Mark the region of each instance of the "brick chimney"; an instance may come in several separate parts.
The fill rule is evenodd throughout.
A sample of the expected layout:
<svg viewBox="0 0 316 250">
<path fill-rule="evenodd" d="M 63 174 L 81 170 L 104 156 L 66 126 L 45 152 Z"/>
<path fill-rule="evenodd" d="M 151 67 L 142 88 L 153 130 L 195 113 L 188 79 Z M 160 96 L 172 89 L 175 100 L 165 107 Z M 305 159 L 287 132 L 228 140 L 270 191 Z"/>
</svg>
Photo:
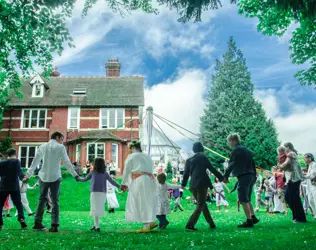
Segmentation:
<svg viewBox="0 0 316 250">
<path fill-rule="evenodd" d="M 59 74 L 57 67 L 53 67 L 52 70 L 51 74 L 49 75 L 52 77 L 59 77 L 60 76 L 60 72 Z"/>
<path fill-rule="evenodd" d="M 107 63 L 106 64 L 106 77 L 120 77 L 120 63 L 118 59 L 109 59 Z"/>
</svg>

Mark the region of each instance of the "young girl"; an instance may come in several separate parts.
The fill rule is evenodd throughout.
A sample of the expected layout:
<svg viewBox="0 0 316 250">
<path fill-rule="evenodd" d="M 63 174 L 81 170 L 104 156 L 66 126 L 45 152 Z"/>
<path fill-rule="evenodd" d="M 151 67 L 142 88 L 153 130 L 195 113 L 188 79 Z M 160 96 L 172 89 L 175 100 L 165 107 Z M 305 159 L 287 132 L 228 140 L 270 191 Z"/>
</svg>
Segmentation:
<svg viewBox="0 0 316 250">
<path fill-rule="evenodd" d="M 107 191 L 106 198 L 107 196 L 108 209 L 109 213 L 114 213 L 116 208 L 119 208 L 119 204 L 116 196 L 117 188 L 109 182 L 107 182 Z M 115 180 L 115 178 L 114 176 L 110 176 L 114 179 L 112 180 Z M 119 192 L 117 193 L 121 193 L 123 192 Z"/>
<path fill-rule="evenodd" d="M 169 222 L 166 217 L 167 214 L 170 214 L 171 211 L 168 196 L 168 189 L 172 189 L 181 188 L 181 186 L 179 185 L 174 185 L 166 184 L 166 174 L 162 173 L 159 173 L 157 177 L 158 183 L 157 188 L 158 186 L 158 193 L 157 191 L 158 197 L 158 205 L 157 218 L 159 222 L 159 228 L 161 229 L 165 229 L 169 223 Z"/>
<path fill-rule="evenodd" d="M 33 213 L 30 207 L 29 208 L 29 203 L 27 197 L 27 193 L 26 195 L 27 190 L 31 190 L 36 188 L 37 185 L 36 184 L 33 186 L 32 187 L 27 184 L 28 183 L 24 183 L 21 181 L 19 181 L 20 189 L 21 200 L 23 207 L 24 207 L 28 214 L 28 216 L 32 216 L 36 213 L 34 211 Z M 17 210 L 15 216 L 19 215 L 18 214 Z"/>
<path fill-rule="evenodd" d="M 181 211 L 185 211 L 184 210 L 181 204 L 181 189 L 179 188 L 172 188 L 172 196 L 174 199 L 174 207 L 173 211 L 176 212 L 179 207 L 180 212 Z M 178 186 L 177 183 L 177 179 L 175 178 L 171 180 L 173 181 L 172 182 L 174 186 Z"/>
<path fill-rule="evenodd" d="M 227 206 L 229 205 L 226 199 L 224 191 L 224 186 L 229 193 L 230 191 L 226 185 L 222 182 L 220 182 L 218 178 L 215 178 L 215 183 L 213 184 L 214 188 L 213 192 L 215 193 L 216 199 L 216 205 L 218 208 L 219 209 L 215 212 L 220 212 L 220 206 L 224 206 L 225 208 L 225 212 L 228 212 Z"/>
<path fill-rule="evenodd" d="M 265 197 L 267 207 L 267 211 L 269 214 L 273 214 L 273 197 L 275 190 L 271 184 L 268 178 L 266 178 L 264 184 L 265 190 L 266 188 Z"/>
<path fill-rule="evenodd" d="M 105 216 L 104 208 L 105 208 L 106 197 L 107 187 L 106 183 L 109 182 L 117 188 L 122 188 L 118 183 L 114 181 L 106 171 L 106 167 L 104 159 L 100 158 L 96 158 L 94 164 L 94 171 L 90 172 L 88 176 L 84 178 L 80 177 L 76 180 L 80 182 L 85 182 L 91 179 L 90 190 L 91 194 L 90 195 L 90 216 L 94 216 L 94 225 L 92 231 L 100 232 L 99 223 L 99 216 Z"/>
</svg>

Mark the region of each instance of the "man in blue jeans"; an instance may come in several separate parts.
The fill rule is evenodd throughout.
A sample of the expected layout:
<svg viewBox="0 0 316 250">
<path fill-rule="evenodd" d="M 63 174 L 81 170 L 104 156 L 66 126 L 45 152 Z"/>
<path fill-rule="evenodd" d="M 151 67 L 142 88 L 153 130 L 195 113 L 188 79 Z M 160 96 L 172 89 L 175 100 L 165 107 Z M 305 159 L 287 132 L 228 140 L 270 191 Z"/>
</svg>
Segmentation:
<svg viewBox="0 0 316 250">
<path fill-rule="evenodd" d="M 18 220 L 20 223 L 22 229 L 27 227 L 27 226 L 24 220 L 24 215 L 23 206 L 21 200 L 20 190 L 19 179 L 22 180 L 24 176 L 22 170 L 20 161 L 16 157 L 16 150 L 12 148 L 7 151 L 8 159 L 0 162 L 0 179 L 1 177 L 0 184 L 0 229 L 2 229 L 3 223 L 2 213 L 3 207 L 8 196 L 10 195 L 13 203 L 17 209 L 18 213 Z"/>
<path fill-rule="evenodd" d="M 251 201 L 251 197 L 256 179 L 256 172 L 255 163 L 252 156 L 251 152 L 246 148 L 240 144 L 240 138 L 238 134 L 230 134 L 227 139 L 229 144 L 233 149 L 230 157 L 229 164 L 224 174 L 224 182 L 228 184 L 228 179 L 231 173 L 238 179 L 238 198 L 242 206 L 247 219 L 247 221 L 237 226 L 240 228 L 250 228 L 259 221 L 254 214 L 254 210 Z"/>
</svg>

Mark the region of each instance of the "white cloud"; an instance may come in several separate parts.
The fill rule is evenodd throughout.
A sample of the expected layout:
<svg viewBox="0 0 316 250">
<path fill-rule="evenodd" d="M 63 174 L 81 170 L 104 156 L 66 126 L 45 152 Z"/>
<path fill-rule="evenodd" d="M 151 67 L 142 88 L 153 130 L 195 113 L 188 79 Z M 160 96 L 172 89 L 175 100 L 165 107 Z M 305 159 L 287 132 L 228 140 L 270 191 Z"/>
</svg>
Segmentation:
<svg viewBox="0 0 316 250">
<path fill-rule="evenodd" d="M 283 36 L 277 38 L 277 39 L 280 44 L 285 44 L 289 43 L 290 39 L 292 38 L 292 34 L 294 30 L 300 26 L 299 22 L 292 22 L 288 29 L 287 30 L 283 35 Z"/>
<path fill-rule="evenodd" d="M 191 131 L 197 133 L 199 132 L 199 125 L 200 117 L 203 113 L 203 110 L 205 106 L 205 101 L 203 98 L 207 85 L 207 75 L 203 71 L 195 69 L 180 71 L 175 78 L 153 86 L 145 88 L 145 103 L 146 107 L 151 106 L 153 107 L 155 113 L 177 124 L 182 126 Z M 176 142 L 179 142 L 185 138 L 176 131 L 163 122 L 155 118 L 155 119 L 169 137 Z M 189 138 L 196 139 L 190 135 L 185 133 Z"/>
<path fill-rule="evenodd" d="M 264 108 L 266 111 L 268 116 L 274 120 L 277 131 L 279 135 L 279 140 L 283 142 L 289 141 L 292 142 L 298 151 L 303 153 L 310 152 L 316 153 L 316 135 L 315 131 L 316 125 L 316 104 L 312 105 L 305 105 L 296 103 L 287 98 L 285 93 L 282 89 L 279 93 L 272 89 L 265 90 L 256 91 L 256 96 L 258 100 L 262 103 Z M 291 111 L 285 115 L 280 112 L 280 108 L 281 102 L 285 102 L 286 105 L 289 105 L 288 109 Z M 279 96 L 283 96 L 283 98 Z"/>
</svg>

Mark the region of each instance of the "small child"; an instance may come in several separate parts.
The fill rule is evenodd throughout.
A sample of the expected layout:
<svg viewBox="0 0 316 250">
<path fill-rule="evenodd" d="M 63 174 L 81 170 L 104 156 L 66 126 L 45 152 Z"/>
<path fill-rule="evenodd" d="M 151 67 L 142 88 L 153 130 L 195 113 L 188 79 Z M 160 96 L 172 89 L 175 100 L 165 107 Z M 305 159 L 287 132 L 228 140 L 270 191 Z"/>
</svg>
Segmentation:
<svg viewBox="0 0 316 250">
<path fill-rule="evenodd" d="M 282 165 L 286 160 L 287 159 L 286 148 L 283 146 L 279 146 L 277 150 L 278 154 L 278 165 Z M 285 169 L 287 170 L 283 169 L 285 170 L 285 175 L 286 183 L 290 180 L 291 176 L 291 169 Z"/>
<path fill-rule="evenodd" d="M 238 186 L 239 182 L 237 181 L 234 187 L 229 193 L 230 194 L 236 191 L 236 190 Z M 240 211 L 240 202 L 238 198 L 237 199 L 237 207 L 239 213 Z"/>
<path fill-rule="evenodd" d="M 100 232 L 99 221 L 99 216 L 105 216 L 104 208 L 105 208 L 106 197 L 107 187 L 106 183 L 109 182 L 114 186 L 118 188 L 122 188 L 118 183 L 114 181 L 106 171 L 106 166 L 105 162 L 103 158 L 96 158 L 93 171 L 91 171 L 87 177 L 83 178 L 81 177 L 77 178 L 77 182 L 85 182 L 91 179 L 90 190 L 91 194 L 90 195 L 90 216 L 94 216 L 94 225 L 91 231 Z"/>
<path fill-rule="evenodd" d="M 4 207 L 5 209 L 4 210 L 6 211 L 6 215 L 4 211 L 3 212 L 2 216 L 11 217 L 12 217 L 10 213 L 10 211 L 13 207 L 12 201 L 10 197 L 10 195 L 8 195 L 5 202 Z"/>
<path fill-rule="evenodd" d="M 265 195 L 266 205 L 267 211 L 269 214 L 273 214 L 273 196 L 275 192 L 275 188 L 274 190 L 269 180 L 268 179 L 267 177 L 266 180 L 264 182 L 264 186 L 266 190 Z"/>
<path fill-rule="evenodd" d="M 180 212 L 181 211 L 185 211 L 184 210 L 181 204 L 181 189 L 177 188 L 172 188 L 172 196 L 174 199 L 174 207 L 173 211 L 176 212 L 179 207 Z M 175 178 L 171 180 L 173 181 L 172 182 L 174 186 L 178 186 L 177 183 L 177 179 Z"/>
<path fill-rule="evenodd" d="M 115 209 L 120 207 L 117 199 L 115 191 L 116 192 L 121 193 L 123 192 L 118 192 L 116 187 L 109 182 L 107 182 L 107 194 L 106 194 L 108 206 L 108 212 L 111 213 L 115 213 Z M 113 176 L 111 176 L 114 181 L 115 179 L 115 177 Z"/>
<path fill-rule="evenodd" d="M 21 181 L 19 181 L 20 186 L 20 190 L 21 200 L 23 206 L 27 212 L 28 214 L 28 216 L 32 216 L 36 213 L 32 212 L 32 211 L 30 207 L 29 208 L 29 203 L 27 197 L 27 193 L 26 195 L 27 190 L 31 190 L 35 189 L 37 185 L 36 184 L 33 186 L 32 187 L 27 184 L 28 183 L 24 183 Z M 19 215 L 18 214 L 17 210 L 15 216 Z"/>
<path fill-rule="evenodd" d="M 228 212 L 227 206 L 228 208 L 228 204 L 229 205 L 226 199 L 224 191 L 224 187 L 226 188 L 229 193 L 230 191 L 227 187 L 223 182 L 220 182 L 218 178 L 215 178 L 215 183 L 213 184 L 214 188 L 213 192 L 215 193 L 216 199 L 216 205 L 218 208 L 219 209 L 215 212 L 220 212 L 220 206 L 224 206 L 225 208 L 225 212 Z"/>
<path fill-rule="evenodd" d="M 168 196 L 168 189 L 178 189 L 182 187 L 179 185 L 174 185 L 166 184 L 166 174 L 162 173 L 159 173 L 157 177 L 158 185 L 157 183 L 158 190 L 157 195 L 158 193 L 158 205 L 157 218 L 159 222 L 159 228 L 161 229 L 165 229 L 169 223 L 169 222 L 166 217 L 167 214 L 170 214 L 170 206 Z"/>
<path fill-rule="evenodd" d="M 177 171 L 176 176 L 176 178 L 177 182 L 182 183 L 182 174 L 181 176 L 180 171 Z"/>
</svg>

